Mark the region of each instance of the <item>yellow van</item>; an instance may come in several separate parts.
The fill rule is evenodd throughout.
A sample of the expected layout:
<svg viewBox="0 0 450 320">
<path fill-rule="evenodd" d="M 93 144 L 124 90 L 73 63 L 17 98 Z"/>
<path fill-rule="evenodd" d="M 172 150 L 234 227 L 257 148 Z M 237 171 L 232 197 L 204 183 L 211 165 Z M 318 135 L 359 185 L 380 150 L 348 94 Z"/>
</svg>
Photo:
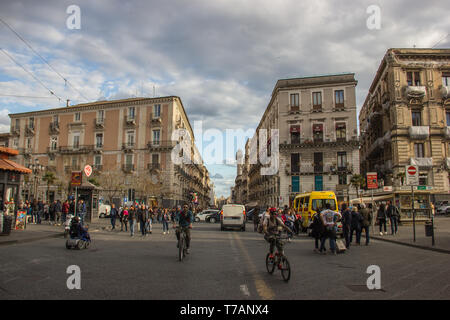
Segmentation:
<svg viewBox="0 0 450 320">
<path fill-rule="evenodd" d="M 299 194 L 294 199 L 293 207 L 298 214 L 302 217 L 302 231 L 306 231 L 309 226 L 312 222 L 312 216 L 316 211 L 320 212 L 325 209 L 325 204 L 328 203 L 330 204 L 330 209 L 337 212 L 339 211 L 337 205 L 337 199 L 335 193 L 332 191 L 314 191 L 309 193 Z"/>
</svg>

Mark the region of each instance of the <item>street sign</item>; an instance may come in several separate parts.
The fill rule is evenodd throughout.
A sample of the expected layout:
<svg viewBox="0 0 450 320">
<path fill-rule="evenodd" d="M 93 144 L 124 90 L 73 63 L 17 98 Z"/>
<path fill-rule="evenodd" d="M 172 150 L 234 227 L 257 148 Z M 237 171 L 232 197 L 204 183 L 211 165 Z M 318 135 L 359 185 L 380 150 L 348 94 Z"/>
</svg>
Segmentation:
<svg viewBox="0 0 450 320">
<path fill-rule="evenodd" d="M 84 168 L 84 172 L 88 178 L 92 173 L 92 167 L 90 165 L 86 165 Z"/>
<path fill-rule="evenodd" d="M 82 176 L 81 172 L 72 172 L 71 181 L 71 185 L 74 186 L 81 186 L 82 182 Z"/>
<path fill-rule="evenodd" d="M 410 186 L 415 186 L 419 185 L 419 170 L 418 166 L 408 165 L 410 166 L 406 166 L 406 184 Z"/>
<path fill-rule="evenodd" d="M 392 192 L 393 190 L 392 186 L 384 186 L 383 189 L 384 192 Z"/>
<path fill-rule="evenodd" d="M 370 172 L 366 174 L 367 180 L 367 188 L 370 189 L 377 189 L 378 187 L 377 177 L 377 173 L 375 172 Z"/>
</svg>

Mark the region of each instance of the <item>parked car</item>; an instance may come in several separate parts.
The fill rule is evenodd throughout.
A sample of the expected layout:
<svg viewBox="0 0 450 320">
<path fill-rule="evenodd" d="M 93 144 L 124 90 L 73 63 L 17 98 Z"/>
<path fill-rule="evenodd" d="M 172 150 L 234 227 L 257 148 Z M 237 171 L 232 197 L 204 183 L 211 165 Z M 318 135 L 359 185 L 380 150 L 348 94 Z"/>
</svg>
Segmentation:
<svg viewBox="0 0 450 320">
<path fill-rule="evenodd" d="M 221 217 L 220 211 L 216 210 L 218 211 L 209 214 L 205 217 L 205 221 L 211 223 L 215 223 L 220 222 L 220 215 Z"/>
<path fill-rule="evenodd" d="M 202 212 L 198 213 L 195 217 L 195 222 L 205 221 L 206 217 L 219 212 L 219 210 L 203 210 Z"/>
<path fill-rule="evenodd" d="M 99 217 L 102 218 L 108 218 L 110 216 L 111 206 L 106 204 L 101 204 L 99 207 Z"/>
<path fill-rule="evenodd" d="M 442 205 L 436 209 L 436 214 L 446 214 L 450 213 L 450 206 L 449 204 L 446 204 Z"/>
</svg>

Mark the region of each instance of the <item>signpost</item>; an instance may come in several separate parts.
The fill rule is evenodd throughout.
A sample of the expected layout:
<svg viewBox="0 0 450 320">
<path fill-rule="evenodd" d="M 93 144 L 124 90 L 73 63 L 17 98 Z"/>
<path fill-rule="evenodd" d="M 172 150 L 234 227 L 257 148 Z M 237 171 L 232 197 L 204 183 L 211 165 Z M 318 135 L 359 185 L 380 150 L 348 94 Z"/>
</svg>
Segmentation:
<svg viewBox="0 0 450 320">
<path fill-rule="evenodd" d="M 406 166 L 406 184 L 410 186 L 411 186 L 412 198 L 412 204 L 413 224 L 413 236 L 414 242 L 416 241 L 415 220 L 415 216 L 414 199 L 415 201 L 414 192 L 414 186 L 418 186 L 419 184 L 419 170 L 418 166 L 408 165 L 410 166 Z"/>
<path fill-rule="evenodd" d="M 378 189 L 377 172 L 369 172 L 366 174 L 367 188 L 371 190 L 371 195 L 372 211 L 375 206 L 374 207 L 373 193 L 373 189 Z M 375 224 L 374 219 L 372 223 L 372 229 L 374 233 L 374 222 Z"/>
<path fill-rule="evenodd" d="M 93 171 L 91 166 L 90 165 L 86 165 L 84 168 L 84 172 L 88 178 L 89 177 L 90 177 L 91 173 L 92 175 L 92 171 Z"/>
</svg>

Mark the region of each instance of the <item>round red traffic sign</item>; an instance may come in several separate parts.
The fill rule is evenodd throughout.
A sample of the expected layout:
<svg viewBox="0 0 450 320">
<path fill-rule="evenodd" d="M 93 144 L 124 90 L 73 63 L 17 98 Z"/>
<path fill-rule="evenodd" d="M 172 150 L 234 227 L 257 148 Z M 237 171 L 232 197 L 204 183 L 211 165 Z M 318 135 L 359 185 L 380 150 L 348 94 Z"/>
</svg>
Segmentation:
<svg viewBox="0 0 450 320">
<path fill-rule="evenodd" d="M 416 173 L 417 172 L 415 167 L 414 166 L 410 166 L 407 171 L 409 175 L 415 175 Z"/>
<path fill-rule="evenodd" d="M 92 173 L 92 167 L 90 165 L 86 165 L 84 168 L 84 172 L 88 178 Z"/>
</svg>

